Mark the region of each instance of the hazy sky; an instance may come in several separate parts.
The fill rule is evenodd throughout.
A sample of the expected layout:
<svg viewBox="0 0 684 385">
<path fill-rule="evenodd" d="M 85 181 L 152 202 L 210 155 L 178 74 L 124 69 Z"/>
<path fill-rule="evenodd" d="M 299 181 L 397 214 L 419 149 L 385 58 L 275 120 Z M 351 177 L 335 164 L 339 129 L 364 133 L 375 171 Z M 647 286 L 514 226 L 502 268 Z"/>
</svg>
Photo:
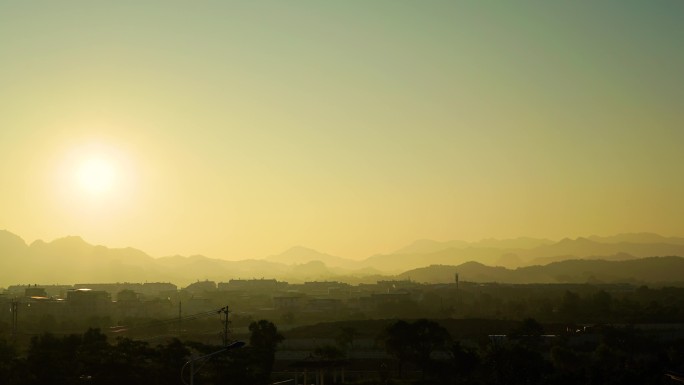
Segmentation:
<svg viewBox="0 0 684 385">
<path fill-rule="evenodd" d="M 639 231 L 684 236 L 684 3 L 680 1 L 268 1 L 0 1 L 0 226 L 31 241 L 73 235 L 112 247 L 134 246 L 156 256 L 181 253 L 233 259 L 266 256 L 299 244 L 353 259 L 388 252 L 420 238 L 441 240 L 528 236 L 554 238 Z"/>
</svg>

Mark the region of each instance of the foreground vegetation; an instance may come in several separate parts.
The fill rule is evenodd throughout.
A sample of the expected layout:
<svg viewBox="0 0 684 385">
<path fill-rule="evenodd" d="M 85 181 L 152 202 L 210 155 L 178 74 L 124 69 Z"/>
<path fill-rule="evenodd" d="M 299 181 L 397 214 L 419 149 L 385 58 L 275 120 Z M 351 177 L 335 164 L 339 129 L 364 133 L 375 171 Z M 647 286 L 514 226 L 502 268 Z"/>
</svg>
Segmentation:
<svg viewBox="0 0 684 385">
<path fill-rule="evenodd" d="M 249 313 L 230 317 L 238 339 L 249 342 L 245 347 L 224 352 L 197 362 L 194 384 L 264 385 L 287 380 L 301 384 L 308 370 L 308 384 L 325 379 L 325 383 L 384 384 L 664 384 L 675 383 L 671 376 L 684 371 L 684 289 L 672 287 L 651 288 L 614 285 L 472 285 L 412 286 L 414 295 L 397 296 L 397 300 L 381 303 L 367 313 L 273 314 L 287 330 L 279 330 L 272 321 L 254 321 Z M 216 344 L 219 320 L 193 317 L 183 320 L 182 326 L 175 320 L 132 320 L 112 329 L 107 318 L 85 319 L 79 324 L 26 319 L 17 335 L 7 322 L 0 322 L 0 384 L 17 385 L 52 384 L 187 384 L 192 370 L 186 365 L 191 359 L 221 351 L 224 347 Z M 74 333 L 74 327 L 81 327 L 86 333 Z"/>
<path fill-rule="evenodd" d="M 12 344 L 0 339 L 0 377 L 3 384 L 14 385 L 53 384 L 166 384 L 183 384 L 189 381 L 191 369 L 181 370 L 190 359 L 219 352 L 209 360 L 198 360 L 197 367 L 209 362 L 195 377 L 196 384 L 264 384 L 269 382 L 276 346 L 283 338 L 273 323 L 264 320 L 250 324 L 249 346 L 237 349 L 224 351 L 224 346 L 207 345 L 194 342 L 183 342 L 175 338 L 152 347 L 148 342 L 126 338 L 117 338 L 112 344 L 100 329 L 89 329 L 85 333 L 58 336 L 48 333 L 33 337 L 26 352 L 21 355 Z"/>
<path fill-rule="evenodd" d="M 317 346 L 306 360 L 276 362 L 276 348 L 284 338 L 272 322 L 264 320 L 250 324 L 249 344 L 244 347 L 222 352 L 205 361 L 198 361 L 194 384 L 269 384 L 286 376 L 290 380 L 305 367 L 316 370 L 328 379 L 326 383 L 343 383 L 342 377 L 331 375 L 341 370 L 348 373 L 346 383 L 386 384 L 673 384 L 670 374 L 684 371 L 684 338 L 660 338 L 632 326 L 597 326 L 589 330 L 569 330 L 565 334 L 547 335 L 543 326 L 532 318 L 518 322 L 504 335 L 472 335 L 465 339 L 456 339 L 440 322 L 421 319 L 412 321 L 401 320 L 388 322 L 375 337 L 378 347 L 386 353 L 377 359 L 360 359 L 354 354 L 355 340 L 362 332 L 352 327 L 332 324 L 325 327 L 334 332 L 335 344 Z M 21 352 L 12 344 L 0 339 L 0 377 L 5 385 L 57 384 L 189 384 L 190 368 L 185 364 L 193 358 L 221 351 L 223 347 L 172 338 L 156 345 L 140 340 L 119 337 L 112 341 L 98 329 L 89 329 L 85 333 L 58 336 L 47 333 L 32 337 L 27 349 Z M 279 379 L 273 375 L 274 366 L 280 367 Z"/>
</svg>

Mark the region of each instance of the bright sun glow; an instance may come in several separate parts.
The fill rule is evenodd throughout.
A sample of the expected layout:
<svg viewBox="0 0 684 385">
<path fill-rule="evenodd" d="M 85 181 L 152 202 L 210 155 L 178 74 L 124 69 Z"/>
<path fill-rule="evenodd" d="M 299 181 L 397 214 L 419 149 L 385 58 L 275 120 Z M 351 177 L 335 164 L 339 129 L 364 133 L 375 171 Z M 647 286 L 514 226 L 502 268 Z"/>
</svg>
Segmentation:
<svg viewBox="0 0 684 385">
<path fill-rule="evenodd" d="M 54 170 L 52 182 L 58 196 L 64 204 L 64 208 L 70 213 L 82 212 L 102 218 L 103 210 L 114 212 L 124 212 L 132 207 L 134 195 L 134 187 L 136 186 L 138 165 L 131 153 L 124 147 L 113 142 L 101 140 L 93 140 L 71 146 L 61 155 L 61 159 Z"/>
<path fill-rule="evenodd" d="M 79 187 L 88 193 L 93 194 L 102 194 L 108 192 L 113 188 L 117 178 L 117 171 L 112 161 L 101 158 L 90 158 L 82 162 L 79 166 L 76 173 L 76 177 Z"/>
</svg>

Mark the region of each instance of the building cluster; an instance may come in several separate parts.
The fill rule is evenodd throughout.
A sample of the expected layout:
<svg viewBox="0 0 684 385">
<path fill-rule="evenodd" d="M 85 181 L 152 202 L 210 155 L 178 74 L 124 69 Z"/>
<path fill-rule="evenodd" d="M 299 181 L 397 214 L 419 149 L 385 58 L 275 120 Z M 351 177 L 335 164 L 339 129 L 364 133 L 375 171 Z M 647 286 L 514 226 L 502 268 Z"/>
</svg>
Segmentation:
<svg viewBox="0 0 684 385">
<path fill-rule="evenodd" d="M 227 282 L 199 281 L 182 288 L 170 283 L 104 283 L 67 285 L 16 285 L 8 287 L 0 296 L 0 312 L 17 311 L 20 319 L 58 323 L 72 320 L 105 319 L 112 325 L 120 324 L 128 319 L 162 319 L 205 312 L 229 305 L 238 318 L 253 319 L 267 318 L 287 323 L 306 323 L 313 321 L 340 319 L 356 314 L 370 314 L 384 307 L 399 306 L 406 301 L 420 301 L 426 286 L 408 280 L 380 281 L 374 284 L 353 285 L 334 281 L 318 281 L 293 284 L 273 279 L 232 279 Z"/>
</svg>

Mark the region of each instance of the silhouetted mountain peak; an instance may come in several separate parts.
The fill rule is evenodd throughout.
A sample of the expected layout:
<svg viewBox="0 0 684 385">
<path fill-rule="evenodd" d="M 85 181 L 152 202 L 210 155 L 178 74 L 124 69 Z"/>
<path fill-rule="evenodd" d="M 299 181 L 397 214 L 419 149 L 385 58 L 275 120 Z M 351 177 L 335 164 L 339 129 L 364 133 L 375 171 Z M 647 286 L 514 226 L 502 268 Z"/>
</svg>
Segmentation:
<svg viewBox="0 0 684 385">
<path fill-rule="evenodd" d="M 313 256 L 328 255 L 326 254 L 310 248 L 299 245 L 290 248 L 278 255 L 281 256 Z"/>
<path fill-rule="evenodd" d="M 578 237 L 574 239 L 566 237 L 555 244 L 558 245 L 570 245 L 587 244 L 591 244 L 596 243 L 585 237 Z"/>
<path fill-rule="evenodd" d="M 280 254 L 266 257 L 265 260 L 273 262 L 282 263 L 291 265 L 296 264 L 302 264 L 314 261 L 322 261 L 326 266 L 349 267 L 355 265 L 356 262 L 351 260 L 331 255 L 309 248 L 302 246 L 296 246 L 287 250 Z"/>
<path fill-rule="evenodd" d="M 48 244 L 48 243 L 40 239 L 37 239 L 30 244 L 29 247 L 33 249 L 36 248 L 43 248 L 47 246 Z"/>
<path fill-rule="evenodd" d="M 553 241 L 546 239 L 527 237 L 518 237 L 516 238 L 507 239 L 485 238 L 473 244 L 479 247 L 490 247 L 504 249 L 529 249 L 540 246 L 554 243 Z"/>
<path fill-rule="evenodd" d="M 484 248 L 506 250 L 529 249 L 541 246 L 553 244 L 554 242 L 547 239 L 543 239 L 527 237 L 519 237 L 507 239 L 486 238 L 476 242 L 468 242 L 459 240 L 455 240 L 443 242 L 425 239 L 418 240 L 394 252 L 393 255 L 416 254 L 420 254 L 435 253 L 450 249 L 458 250 L 471 249 L 486 249 Z"/>
<path fill-rule="evenodd" d="M 663 243 L 680 245 L 684 245 L 684 238 L 678 237 L 666 237 L 655 233 L 645 232 L 640 232 L 636 233 L 623 233 L 611 236 L 599 236 L 593 235 L 589 237 L 592 241 L 600 243 L 635 243 L 648 244 Z"/>
<path fill-rule="evenodd" d="M 324 262 L 317 260 L 312 260 L 314 261 L 310 261 L 297 265 L 298 266 L 304 267 L 321 268 L 327 268 L 327 267 Z"/>
<path fill-rule="evenodd" d="M 64 247 L 78 247 L 82 248 L 87 247 L 91 247 L 94 246 L 86 242 L 82 237 L 78 236 L 68 236 L 56 239 L 49 243 L 49 244 L 53 246 Z"/>
<path fill-rule="evenodd" d="M 17 235 L 6 230 L 0 230 L 0 249 L 5 247 L 14 249 L 18 248 L 22 248 L 27 246 L 26 242 L 22 238 Z"/>
<path fill-rule="evenodd" d="M 0 283 L 8 284 L 23 281 L 65 282 L 83 277 L 93 281 L 171 280 L 175 282 L 208 278 L 220 280 L 258 276 L 267 276 L 279 279 L 300 281 L 323 279 L 361 279 L 362 275 L 381 273 L 391 275 L 430 265 L 429 270 L 421 270 L 427 282 L 435 277 L 436 282 L 451 282 L 457 272 L 463 280 L 510 282 L 587 282 L 589 276 L 608 282 L 634 277 L 641 281 L 674 282 L 676 273 L 681 275 L 679 267 L 680 260 L 654 260 L 650 262 L 630 262 L 645 257 L 675 255 L 684 256 L 684 244 L 677 244 L 678 238 L 666 238 L 647 233 L 617 235 L 613 237 L 602 237 L 600 243 L 590 237 L 567 238 L 555 243 L 542 245 L 532 248 L 509 248 L 513 245 L 534 244 L 540 240 L 532 239 L 500 241 L 490 239 L 475 244 L 456 241 L 459 246 L 437 251 L 376 255 L 360 262 L 333 256 L 302 246 L 292 247 L 281 254 L 257 260 L 228 261 L 199 255 L 166 257 L 154 259 L 138 249 L 128 248 L 111 249 L 101 245 L 93 246 L 78 236 L 63 237 L 47 243 L 38 239 L 29 246 L 19 237 L 3 229 L 0 233 Z M 633 268 L 627 276 L 618 271 L 611 271 L 607 266 Z M 584 259 L 586 262 L 549 265 L 550 263 L 570 259 Z M 666 240 L 667 242 L 650 243 L 628 242 L 629 240 Z M 455 243 L 426 241 L 425 245 L 436 244 L 440 247 Z M 595 261 L 599 259 L 609 260 L 610 264 Z M 649 272 L 650 266 L 660 268 Z M 521 269 L 521 265 L 536 265 Z M 418 273 L 411 273 L 411 277 L 418 277 Z"/>
<path fill-rule="evenodd" d="M 442 242 L 428 239 L 420 239 L 394 252 L 393 254 L 407 254 L 422 253 L 435 252 L 446 249 L 453 248 L 464 248 L 469 246 L 468 242 L 459 240 L 455 240 Z"/>
<path fill-rule="evenodd" d="M 472 267 L 485 267 L 487 266 L 479 262 L 473 261 L 469 261 L 456 266 L 459 267 L 467 267 L 465 268 Z M 434 265 L 432 266 L 436 266 L 438 265 Z"/>
<path fill-rule="evenodd" d="M 197 254 L 195 254 L 188 257 L 187 258 L 187 259 L 192 260 L 206 260 L 213 259 L 208 257 L 207 257 L 203 255 Z"/>
</svg>

